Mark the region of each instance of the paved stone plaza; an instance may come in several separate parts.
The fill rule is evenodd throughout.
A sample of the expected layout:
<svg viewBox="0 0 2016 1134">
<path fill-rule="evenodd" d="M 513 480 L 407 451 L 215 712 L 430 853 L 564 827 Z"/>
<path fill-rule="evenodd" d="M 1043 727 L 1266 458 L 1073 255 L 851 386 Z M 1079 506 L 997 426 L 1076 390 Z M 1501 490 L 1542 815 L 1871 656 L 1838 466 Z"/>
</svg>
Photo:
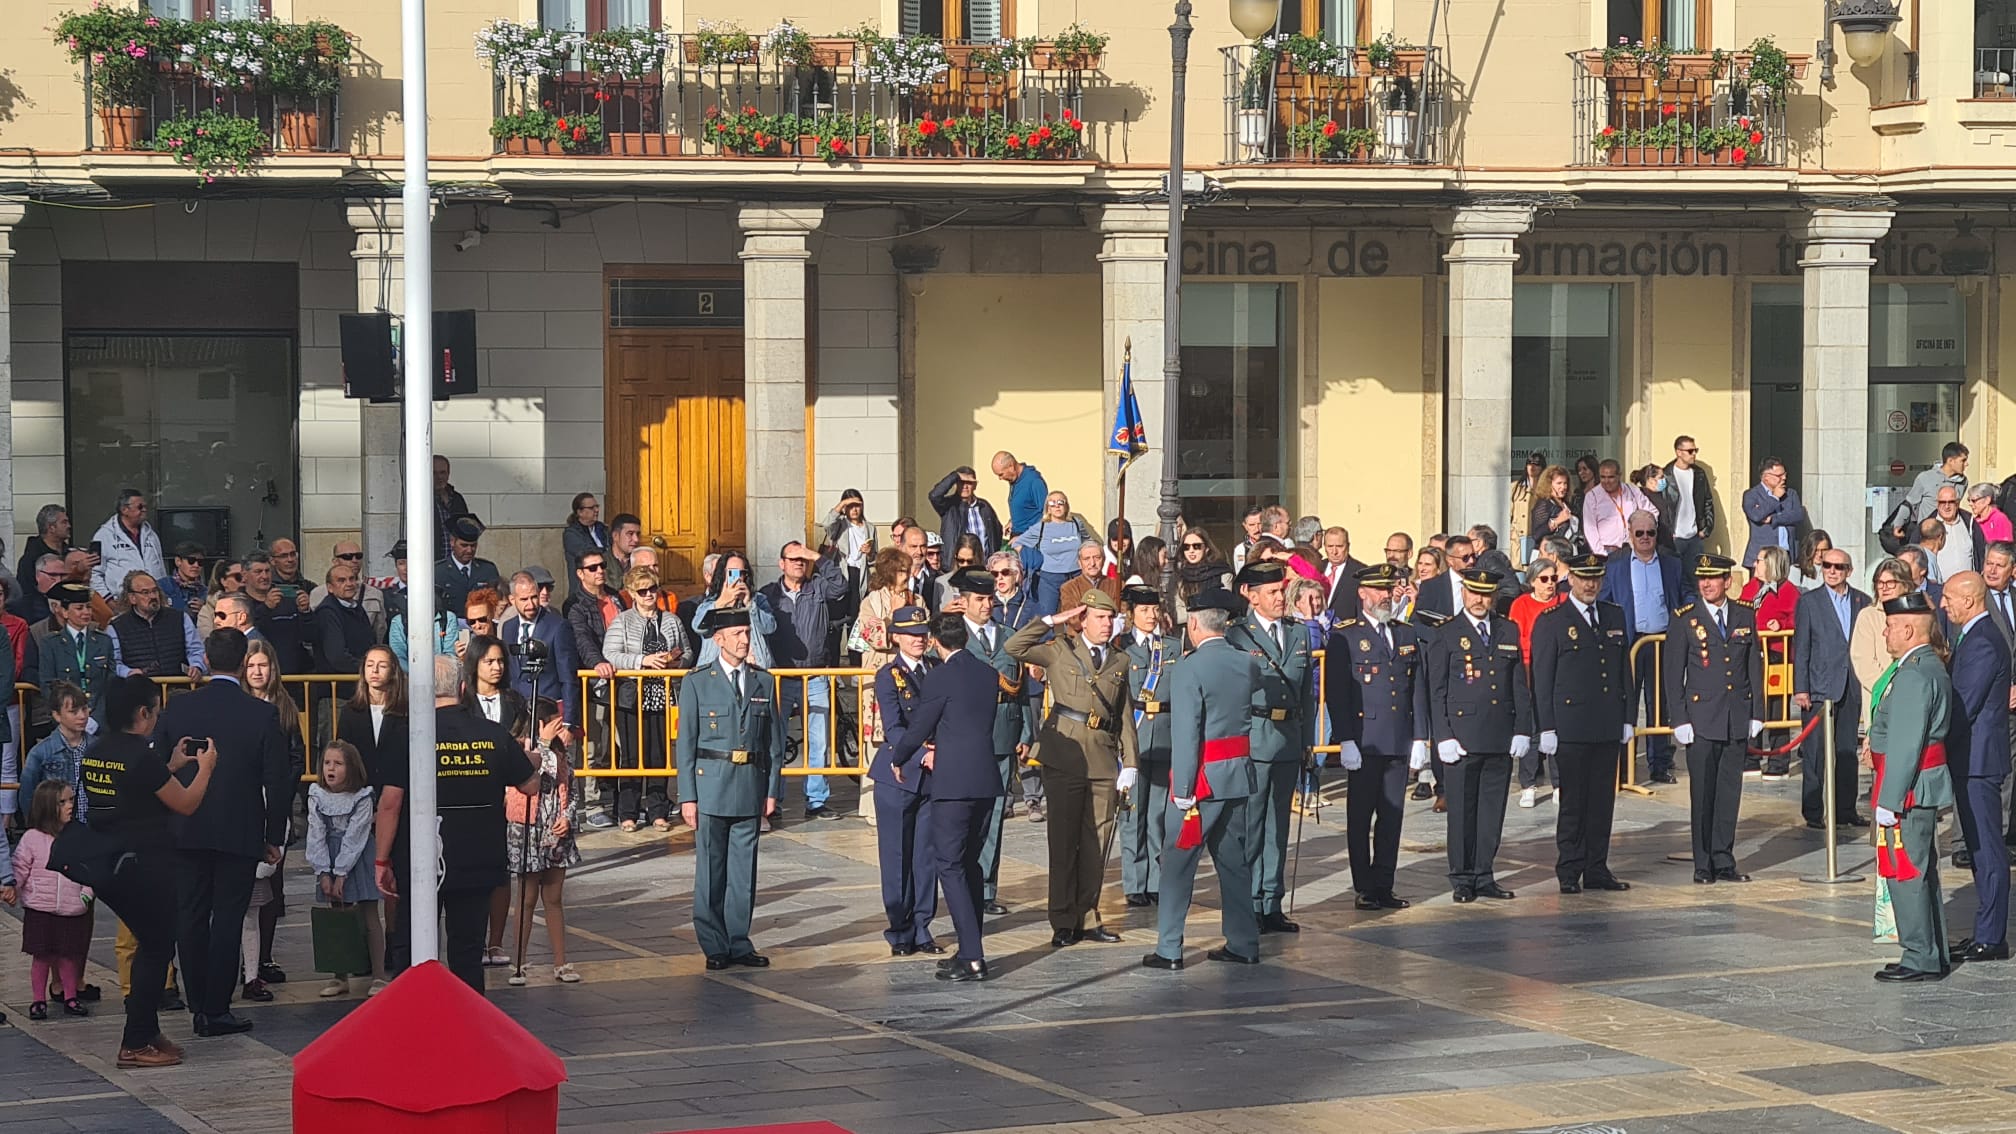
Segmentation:
<svg viewBox="0 0 2016 1134">
<path fill-rule="evenodd" d="M 974 987 L 935 982 L 930 958 L 891 959 L 882 941 L 872 833 L 863 823 L 788 823 L 764 841 L 755 937 L 775 967 L 707 975 L 689 929 L 690 837 L 591 836 L 568 884 L 570 955 L 587 979 L 574 987 L 552 983 L 539 928 L 530 987 L 509 989 L 494 969 L 492 998 L 567 1060 L 562 1126 L 618 1134 L 823 1119 L 863 1134 L 1066 1129 L 1094 1134 L 1617 1130 L 1632 1134 L 2016 1131 L 2016 965 L 1969 966 L 1941 985 L 1879 986 L 1869 976 L 1897 951 L 1869 941 L 1870 884 L 1828 890 L 1798 880 L 1819 866 L 1820 835 L 1797 824 L 1797 782 L 1749 783 L 1739 853 L 1755 884 L 1698 886 L 1667 855 L 1686 847 L 1685 787 L 1621 801 L 1616 867 L 1633 892 L 1560 897 L 1552 880 L 1552 805 L 1510 810 L 1500 880 L 1521 892 L 1516 902 L 1454 906 L 1441 882 L 1441 818 L 1412 802 L 1400 893 L 1420 904 L 1390 915 L 1355 912 L 1347 886 L 1341 804 L 1305 828 L 1298 938 L 1266 937 L 1259 968 L 1205 964 L 1201 951 L 1217 944 L 1215 902 L 1194 912 L 1188 970 L 1162 974 L 1137 967 L 1153 932 L 1109 884 L 1107 918 L 1127 942 L 1052 950 L 1043 914 L 1042 827 L 1014 821 L 1003 874 L 1010 916 L 990 922 L 997 983 Z M 198 1041 L 180 1013 L 165 1020 L 190 1057 L 179 1069 L 125 1074 L 110 1066 L 119 1028 L 115 995 L 90 1019 L 27 1023 L 27 958 L 0 949 L 0 999 L 15 1026 L 0 1030 L 0 1121 L 9 1133 L 213 1131 L 246 1134 L 289 1129 L 289 1057 L 359 1002 L 318 1000 L 305 912 L 309 882 L 295 854 L 277 960 L 292 976 L 273 1005 L 240 1006 L 258 1026 L 249 1036 Z M 93 980 L 112 990 L 110 932 L 95 944 Z M 1844 862 L 1867 868 L 1866 844 L 1844 842 Z M 1966 891 L 1948 905 L 1957 925 L 1972 909 Z"/>
</svg>

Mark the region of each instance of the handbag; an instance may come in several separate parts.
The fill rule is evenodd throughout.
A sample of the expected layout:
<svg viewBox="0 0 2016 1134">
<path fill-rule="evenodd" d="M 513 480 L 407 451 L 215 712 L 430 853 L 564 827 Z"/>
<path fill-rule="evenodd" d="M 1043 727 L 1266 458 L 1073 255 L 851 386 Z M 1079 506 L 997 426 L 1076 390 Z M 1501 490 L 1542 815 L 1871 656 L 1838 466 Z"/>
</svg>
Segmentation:
<svg viewBox="0 0 2016 1134">
<path fill-rule="evenodd" d="M 639 679 L 641 685 L 642 708 L 646 711 L 661 712 L 667 708 L 666 683 L 663 679 Z M 648 617 L 644 629 L 641 652 L 647 655 L 666 651 L 669 646 L 655 617 Z"/>
<path fill-rule="evenodd" d="M 311 908 L 311 929 L 315 971 L 345 975 L 358 975 L 370 973 L 372 969 L 362 907 L 355 905 L 315 906 Z"/>
<path fill-rule="evenodd" d="M 88 823 L 74 821 L 65 825 L 52 842 L 47 868 L 82 886 L 97 888 L 109 886 L 121 864 L 134 853 L 119 836 L 92 828 Z"/>
</svg>

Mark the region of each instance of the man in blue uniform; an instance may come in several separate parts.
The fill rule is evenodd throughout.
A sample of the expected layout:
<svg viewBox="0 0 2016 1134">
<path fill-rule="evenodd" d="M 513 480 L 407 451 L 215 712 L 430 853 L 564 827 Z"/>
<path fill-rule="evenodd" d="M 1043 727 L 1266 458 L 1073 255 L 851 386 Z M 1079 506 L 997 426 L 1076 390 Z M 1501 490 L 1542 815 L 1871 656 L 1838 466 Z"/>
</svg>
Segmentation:
<svg viewBox="0 0 2016 1134">
<path fill-rule="evenodd" d="M 1129 656 L 1129 686 L 1137 732 L 1140 782 L 1131 805 L 1120 817 L 1123 888 L 1128 906 L 1144 907 L 1159 899 L 1161 863 L 1165 847 L 1165 815 L 1170 788 L 1170 736 L 1167 698 L 1171 688 L 1171 676 L 1182 653 L 1182 638 L 1161 633 L 1161 594 L 1147 585 L 1133 585 L 1123 588 L 1122 599 L 1129 629 L 1113 643 Z"/>
<path fill-rule="evenodd" d="M 1564 895 L 1584 890 L 1624 891 L 1631 887 L 1613 876 L 1607 863 L 1621 750 L 1633 738 L 1633 688 L 1629 656 L 1629 628 L 1620 605 L 1600 601 L 1607 561 L 1593 553 L 1565 560 L 1570 579 L 1570 599 L 1541 614 L 1533 628 L 1531 674 L 1541 753 L 1555 757 L 1561 786 L 1557 795 L 1557 880 Z"/>
<path fill-rule="evenodd" d="M 1437 631 L 1427 646 L 1430 726 L 1446 783 L 1449 875 L 1455 902 L 1470 903 L 1481 897 L 1512 899 L 1514 893 L 1496 884 L 1493 862 L 1500 843 L 1512 767 L 1530 746 L 1533 716 L 1518 627 L 1510 618 L 1494 617 L 1493 609 L 1500 577 L 1494 572 L 1472 569 L 1461 575 L 1463 610 Z"/>
<path fill-rule="evenodd" d="M 1253 804 L 1246 812 L 1248 853 L 1254 857 L 1253 899 L 1262 932 L 1299 932 L 1299 926 L 1284 915 L 1292 795 L 1299 776 L 1311 762 L 1312 724 L 1308 694 L 1311 653 L 1307 630 L 1287 611 L 1285 567 L 1277 561 L 1247 563 L 1235 580 L 1248 606 L 1246 614 L 1229 625 L 1225 637 L 1231 645 L 1254 656 L 1262 677 L 1251 704 L 1251 755 L 1259 782 Z"/>
<path fill-rule="evenodd" d="M 925 772 L 913 762 L 906 766 L 893 760 L 892 752 L 922 700 L 922 678 L 931 667 L 927 654 L 928 616 L 921 606 L 905 606 L 893 612 L 888 629 L 899 655 L 880 669 L 873 684 L 883 724 L 884 742 L 873 758 L 868 775 L 874 793 L 883 902 L 890 926 L 883 932 L 894 957 L 945 952 L 933 939 L 929 926 L 937 910 L 937 874 L 926 813 L 930 799 L 924 788 Z"/>
<path fill-rule="evenodd" d="M 1750 881 L 1736 866 L 1733 850 L 1741 798 L 1743 765 L 1748 742 L 1764 729 L 1762 654 L 1753 607 L 1727 597 L 1728 576 L 1734 560 L 1704 553 L 1692 564 L 1700 601 L 1680 609 L 1668 627 L 1663 663 L 1667 708 L 1675 742 L 1686 749 L 1689 777 L 1695 883 Z"/>
<path fill-rule="evenodd" d="M 1358 617 L 1341 619 L 1332 630 L 1326 652 L 1325 682 L 1331 734 L 1341 748 L 1340 760 L 1347 773 L 1347 837 L 1357 910 L 1405 909 L 1410 903 L 1393 894 L 1408 771 L 1425 768 L 1429 764 L 1427 682 L 1420 680 L 1425 631 L 1395 617 L 1393 590 L 1403 577 L 1402 569 L 1383 563 L 1356 571 Z"/>
<path fill-rule="evenodd" d="M 993 736 L 996 760 L 1000 767 L 1004 792 L 996 802 L 981 852 L 983 908 L 996 906 L 1003 827 L 1007 813 L 1007 790 L 1015 778 L 1018 753 L 1026 751 L 1033 735 L 1025 707 L 1021 664 L 1006 653 L 1005 645 L 1011 631 L 995 621 L 995 577 L 984 568 L 967 568 L 956 573 L 951 580 L 956 595 L 946 603 L 944 612 L 962 615 L 968 635 L 966 650 L 998 671 L 998 685 Z"/>
<path fill-rule="evenodd" d="M 925 790 L 933 800 L 927 809 L 938 876 L 958 938 L 958 953 L 939 962 L 937 979 L 956 982 L 979 982 L 991 979 L 984 955 L 979 897 L 982 884 L 980 854 L 996 800 L 1006 793 L 994 753 L 994 723 L 999 691 L 998 670 L 972 653 L 962 614 L 939 614 L 931 624 L 933 644 L 945 660 L 926 677 L 923 703 L 891 750 L 891 759 L 907 766 L 915 759 L 925 772 Z"/>
<path fill-rule="evenodd" d="M 683 820 L 695 833 L 694 927 L 710 971 L 732 966 L 768 967 L 769 959 L 756 951 L 749 937 L 755 894 L 759 823 L 776 810 L 785 753 L 785 730 L 774 705 L 774 683 L 769 673 L 749 661 L 750 614 L 748 607 L 716 607 L 701 621 L 700 631 L 713 639 L 719 652 L 714 662 L 691 672 L 680 684 L 675 755 Z"/>
<path fill-rule="evenodd" d="M 1246 876 L 1253 856 L 1243 843 L 1250 826 L 1240 812 L 1254 805 L 1257 775 L 1250 759 L 1253 692 L 1260 682 L 1260 662 L 1226 643 L 1225 629 L 1241 601 L 1219 587 L 1209 587 L 1195 595 L 1188 607 L 1187 632 L 1194 649 L 1173 672 L 1168 696 L 1172 793 L 1162 814 L 1166 830 L 1156 951 L 1143 957 L 1143 967 L 1165 970 L 1183 969 L 1183 937 L 1200 856 L 1207 846 L 1218 874 L 1225 945 L 1206 954 L 1209 960 L 1248 965 L 1259 962 L 1259 926 L 1250 902 L 1251 885 Z"/>
</svg>

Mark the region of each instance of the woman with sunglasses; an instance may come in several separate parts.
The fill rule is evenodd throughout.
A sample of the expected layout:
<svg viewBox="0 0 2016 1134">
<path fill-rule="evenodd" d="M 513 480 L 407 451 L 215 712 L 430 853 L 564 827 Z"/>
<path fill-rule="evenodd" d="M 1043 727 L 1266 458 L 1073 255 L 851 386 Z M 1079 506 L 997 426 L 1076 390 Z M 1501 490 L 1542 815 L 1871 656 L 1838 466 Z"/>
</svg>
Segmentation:
<svg viewBox="0 0 2016 1134">
<path fill-rule="evenodd" d="M 195 619 L 199 636 L 206 638 L 214 628 L 215 606 L 217 599 L 225 595 L 243 593 L 246 585 L 246 570 L 242 559 L 228 558 L 217 563 L 211 571 L 206 599 Z"/>
<path fill-rule="evenodd" d="M 570 514 L 562 533 L 563 550 L 567 563 L 577 563 L 590 552 L 607 552 L 611 544 L 611 537 L 608 527 L 600 520 L 601 506 L 595 494 L 588 492 L 575 494 L 570 504 Z"/>
<path fill-rule="evenodd" d="M 1533 560 L 1526 569 L 1525 576 L 1528 592 L 1515 597 L 1508 615 L 1518 627 L 1524 661 L 1530 668 L 1534 625 L 1542 614 L 1566 601 L 1567 591 L 1559 564 L 1553 559 L 1542 557 Z M 1537 800 L 1537 788 L 1545 759 L 1536 744 L 1517 762 L 1521 793 L 1519 804 L 1522 808 L 1535 807 Z M 1550 786 L 1558 780 L 1558 766 L 1550 777 Z"/>
<path fill-rule="evenodd" d="M 1069 501 L 1064 493 L 1052 491 L 1048 496 L 1042 520 L 1016 536 L 1012 543 L 1014 548 L 1032 550 L 1041 555 L 1041 567 L 1035 581 L 1039 613 L 1046 617 L 1058 611 L 1061 591 L 1064 585 L 1079 573 L 1079 554 L 1081 546 L 1090 543 L 1104 554 L 1098 535 L 1082 517 L 1070 511 Z"/>
<path fill-rule="evenodd" d="M 954 577 L 960 572 L 971 568 L 982 567 L 986 559 L 986 553 L 979 537 L 968 533 L 958 536 L 951 550 L 951 566 L 934 581 L 937 600 L 936 609 L 942 610 L 957 594 L 952 585 Z"/>
<path fill-rule="evenodd" d="M 1815 562 L 1822 553 L 1833 549 L 1832 537 L 1826 530 L 1814 528 L 1803 537 L 1799 545 L 1798 556 L 1787 578 L 1801 591 L 1814 589 L 1826 583 Z"/>
<path fill-rule="evenodd" d="M 1776 547 L 1761 547 L 1752 566 L 1752 577 L 1745 585 L 1740 595 L 1741 600 L 1756 606 L 1759 629 L 1767 631 L 1794 629 L 1796 607 L 1801 591 L 1789 581 L 1790 560 L 1786 550 Z M 1767 656 L 1767 661 L 1784 660 L 1782 643 Z"/>
<path fill-rule="evenodd" d="M 1229 565 L 1204 528 L 1192 526 L 1181 534 L 1178 544 L 1177 585 L 1174 619 L 1179 625 L 1186 620 L 1189 601 L 1202 590 L 1214 587 L 1230 590 L 1233 576 Z"/>
<path fill-rule="evenodd" d="M 603 657 L 619 671 L 682 670 L 695 664 L 692 643 L 677 615 L 660 607 L 660 579 L 652 569 L 637 567 L 624 574 L 623 589 L 631 604 L 608 627 L 602 646 Z M 648 769 L 658 773 L 673 766 L 667 739 L 667 711 L 677 698 L 676 682 L 665 678 L 618 679 L 616 712 L 619 737 L 616 766 L 620 769 Z M 646 822 L 656 831 L 670 830 L 675 798 L 668 778 L 662 774 L 620 778 L 614 814 L 622 831 L 633 832 Z"/>
<path fill-rule="evenodd" d="M 776 631 L 776 619 L 768 599 L 756 588 L 750 563 L 741 551 L 729 551 L 721 555 L 708 582 L 707 590 L 696 605 L 691 626 L 702 627 L 709 611 L 718 606 L 727 608 L 748 607 L 750 611 L 750 642 L 748 662 L 766 670 L 773 666 L 767 638 Z M 695 666 L 706 666 L 714 661 L 719 649 L 710 635 L 700 638 Z"/>
<path fill-rule="evenodd" d="M 457 636 L 452 655 L 467 663 L 467 651 L 470 641 L 479 636 L 495 636 L 497 617 L 505 603 L 496 588 L 482 587 L 469 593 L 464 604 L 465 623 Z"/>
</svg>

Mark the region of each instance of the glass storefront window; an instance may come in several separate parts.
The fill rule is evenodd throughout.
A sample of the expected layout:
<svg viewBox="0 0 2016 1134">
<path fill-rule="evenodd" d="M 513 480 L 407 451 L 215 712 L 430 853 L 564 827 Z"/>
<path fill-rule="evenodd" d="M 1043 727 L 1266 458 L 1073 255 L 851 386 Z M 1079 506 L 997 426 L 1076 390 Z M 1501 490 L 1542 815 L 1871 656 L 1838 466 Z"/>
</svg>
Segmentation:
<svg viewBox="0 0 2016 1134">
<path fill-rule="evenodd" d="M 147 494 L 166 552 L 179 537 L 227 530 L 230 554 L 242 554 L 279 536 L 296 534 L 294 340 L 285 336 L 72 334 L 67 342 L 68 485 L 81 541 L 111 512 L 118 490 L 131 486 Z M 228 549 L 206 545 L 213 556 Z"/>
<path fill-rule="evenodd" d="M 1290 284 L 1200 283 L 1184 285 L 1181 317 L 1183 386 L 1180 414 L 1181 446 L 1178 480 L 1188 522 L 1205 526 L 1228 554 L 1246 507 L 1279 502 L 1294 512 L 1291 483 L 1296 364 L 1296 289 Z"/>
<path fill-rule="evenodd" d="M 1578 455 L 1614 456 L 1617 421 L 1617 389 L 1620 372 L 1619 296 L 1616 284 L 1514 284 L 1510 442 L 1514 469 L 1523 467 L 1523 453 L 1542 450 L 1551 462 L 1568 468 Z"/>
<path fill-rule="evenodd" d="M 1803 366 L 1803 298 L 1800 284 L 1757 284 L 1752 287 L 1750 311 L 1750 374 L 1752 411 L 1749 468 L 1731 471 L 1752 484 L 1765 457 L 1777 457 L 1786 468 L 1789 483 L 1796 488 L 1802 484 L 1803 416 L 1801 397 Z"/>
<path fill-rule="evenodd" d="M 1869 409 L 1868 484 L 1874 490 L 1888 490 L 1880 510 L 1885 513 L 1901 500 L 1919 473 L 1940 463 L 1942 446 L 1959 438 L 1962 388 L 1966 378 L 1965 304 L 1952 283 L 1873 283 L 1870 290 Z M 1872 496 L 1872 511 L 1879 510 Z"/>
</svg>

